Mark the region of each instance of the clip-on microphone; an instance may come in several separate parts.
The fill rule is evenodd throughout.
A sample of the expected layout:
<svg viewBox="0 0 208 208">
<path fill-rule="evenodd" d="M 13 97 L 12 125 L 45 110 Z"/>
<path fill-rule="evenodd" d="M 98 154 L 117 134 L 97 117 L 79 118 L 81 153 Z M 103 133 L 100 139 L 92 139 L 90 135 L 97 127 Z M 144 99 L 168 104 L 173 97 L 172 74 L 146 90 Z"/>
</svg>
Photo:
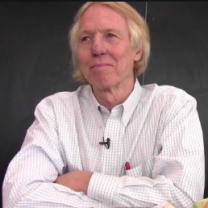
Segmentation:
<svg viewBox="0 0 208 208">
<path fill-rule="evenodd" d="M 103 138 L 103 142 L 99 142 L 100 145 L 104 145 L 108 150 L 110 146 L 110 140 L 111 139 L 107 138 L 107 142 L 104 141 L 104 136 Z"/>
</svg>

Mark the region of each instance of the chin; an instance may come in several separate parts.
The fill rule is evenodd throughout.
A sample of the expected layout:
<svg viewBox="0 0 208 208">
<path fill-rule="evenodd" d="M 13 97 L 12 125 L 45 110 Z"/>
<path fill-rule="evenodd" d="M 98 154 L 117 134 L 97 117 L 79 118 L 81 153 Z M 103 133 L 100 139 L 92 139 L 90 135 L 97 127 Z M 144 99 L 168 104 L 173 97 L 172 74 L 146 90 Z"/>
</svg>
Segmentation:
<svg viewBox="0 0 208 208">
<path fill-rule="evenodd" d="M 97 81 L 91 82 L 91 85 L 95 88 L 100 89 L 104 89 L 112 87 L 116 84 L 114 83 L 109 81 L 99 80 L 95 80 Z"/>
</svg>

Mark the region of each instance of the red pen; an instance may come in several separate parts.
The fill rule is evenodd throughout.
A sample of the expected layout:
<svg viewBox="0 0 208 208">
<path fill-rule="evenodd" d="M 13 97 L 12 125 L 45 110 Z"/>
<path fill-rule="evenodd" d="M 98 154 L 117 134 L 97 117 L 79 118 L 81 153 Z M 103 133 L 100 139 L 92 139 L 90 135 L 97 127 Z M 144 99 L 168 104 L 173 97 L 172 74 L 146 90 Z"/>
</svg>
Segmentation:
<svg viewBox="0 0 208 208">
<path fill-rule="evenodd" d="M 125 168 L 126 170 L 130 170 L 131 168 L 130 167 L 130 163 L 128 162 L 125 163 Z"/>
</svg>

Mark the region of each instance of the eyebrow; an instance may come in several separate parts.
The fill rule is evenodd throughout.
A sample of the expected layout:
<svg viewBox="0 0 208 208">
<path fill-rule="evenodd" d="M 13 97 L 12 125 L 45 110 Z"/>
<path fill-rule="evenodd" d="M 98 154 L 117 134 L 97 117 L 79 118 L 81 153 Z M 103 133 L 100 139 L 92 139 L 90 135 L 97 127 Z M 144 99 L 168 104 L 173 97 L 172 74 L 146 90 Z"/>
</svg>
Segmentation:
<svg viewBox="0 0 208 208">
<path fill-rule="evenodd" d="M 113 29 L 109 28 L 108 29 L 104 29 L 100 32 L 105 33 L 110 33 L 111 32 L 121 35 L 121 32 L 117 29 L 111 28 Z M 79 36 L 83 35 L 84 34 L 88 34 L 92 35 L 94 32 L 91 30 L 83 29 L 85 30 L 81 30 L 78 32 Z"/>
</svg>

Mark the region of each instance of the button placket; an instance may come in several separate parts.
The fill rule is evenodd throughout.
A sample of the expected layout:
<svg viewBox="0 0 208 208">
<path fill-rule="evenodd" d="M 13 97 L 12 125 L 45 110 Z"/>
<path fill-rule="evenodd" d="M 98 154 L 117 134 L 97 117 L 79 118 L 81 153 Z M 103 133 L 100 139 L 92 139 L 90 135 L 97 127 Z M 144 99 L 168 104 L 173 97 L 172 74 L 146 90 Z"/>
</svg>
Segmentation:
<svg viewBox="0 0 208 208">
<path fill-rule="evenodd" d="M 122 157 L 121 157 L 123 149 L 123 144 L 121 136 L 123 131 L 122 130 L 122 126 L 123 126 L 121 117 L 122 115 L 122 111 L 118 111 L 121 109 L 114 111 L 112 111 L 108 119 L 107 120 L 105 129 L 104 133 L 104 137 L 105 141 L 109 138 L 110 138 L 110 147 L 111 148 L 107 149 L 103 146 L 103 151 L 102 160 L 104 165 L 103 166 L 103 173 L 113 175 L 119 175 L 120 173 L 120 165 L 117 164 L 122 164 Z"/>
</svg>

